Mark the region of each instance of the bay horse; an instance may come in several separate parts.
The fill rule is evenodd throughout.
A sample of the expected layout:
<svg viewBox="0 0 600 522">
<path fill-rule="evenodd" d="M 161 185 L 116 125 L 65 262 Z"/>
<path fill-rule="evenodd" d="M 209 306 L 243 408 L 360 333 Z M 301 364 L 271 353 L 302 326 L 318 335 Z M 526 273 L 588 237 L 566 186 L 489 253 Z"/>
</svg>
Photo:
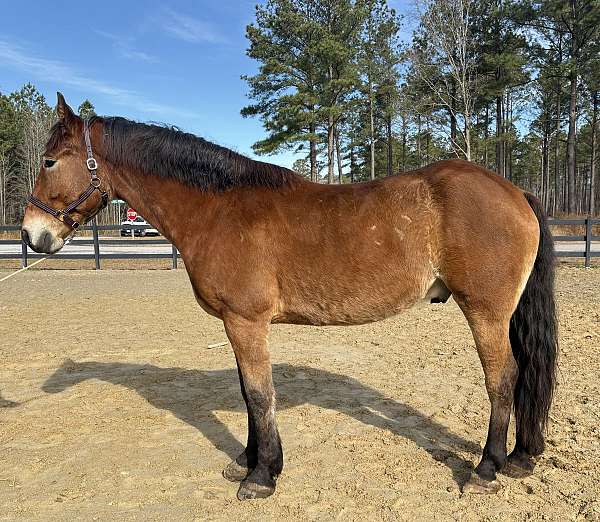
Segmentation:
<svg viewBox="0 0 600 522">
<path fill-rule="evenodd" d="M 554 296 L 554 259 L 552 239 L 539 201 L 502 178 L 473 163 L 459 160 L 442 161 L 421 169 L 364 183 L 325 185 L 309 182 L 291 170 L 251 159 L 187 133 L 165 127 L 136 123 L 120 117 L 78 118 L 58 92 L 58 121 L 52 130 L 22 226 L 22 237 L 36 252 L 53 253 L 59 250 L 80 224 L 88 220 L 113 197 L 127 201 L 180 250 L 199 306 L 222 321 L 236 358 L 241 389 L 248 413 L 248 436 L 245 450 L 223 470 L 226 479 L 240 482 L 238 499 L 271 496 L 283 467 L 283 454 L 275 419 L 275 397 L 267 338 L 270 324 L 351 325 L 377 321 L 397 314 L 421 300 L 445 301 L 452 295 L 468 321 L 483 368 L 491 407 L 488 434 L 481 459 L 462 491 L 489 494 L 499 490 L 498 471 L 517 477 L 529 475 L 544 447 L 544 434 L 553 394 L 557 351 L 557 326 Z M 516 421 L 516 446 L 507 458 L 507 432 L 513 404 Z"/>
</svg>

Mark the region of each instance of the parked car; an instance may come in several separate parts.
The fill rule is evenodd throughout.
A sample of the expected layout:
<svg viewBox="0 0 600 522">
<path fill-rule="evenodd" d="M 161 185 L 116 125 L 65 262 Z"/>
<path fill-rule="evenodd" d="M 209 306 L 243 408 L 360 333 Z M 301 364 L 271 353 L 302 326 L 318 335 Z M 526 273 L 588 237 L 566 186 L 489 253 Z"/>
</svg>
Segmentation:
<svg viewBox="0 0 600 522">
<path fill-rule="evenodd" d="M 160 234 L 157 229 L 154 228 L 146 222 L 144 218 L 138 215 L 133 221 L 129 220 L 123 221 L 121 224 L 122 227 L 119 234 L 123 237 L 131 237 L 133 228 L 133 235 L 138 237 L 151 236 L 159 236 Z M 150 227 L 145 229 L 141 227 Z"/>
</svg>

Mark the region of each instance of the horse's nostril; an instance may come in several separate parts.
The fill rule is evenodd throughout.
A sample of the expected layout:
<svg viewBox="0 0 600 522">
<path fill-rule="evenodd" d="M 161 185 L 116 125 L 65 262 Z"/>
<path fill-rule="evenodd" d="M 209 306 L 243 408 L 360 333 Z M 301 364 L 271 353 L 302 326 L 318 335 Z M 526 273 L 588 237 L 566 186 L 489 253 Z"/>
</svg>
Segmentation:
<svg viewBox="0 0 600 522">
<path fill-rule="evenodd" d="M 50 252 L 50 251 L 53 241 L 52 235 L 48 232 L 44 232 L 41 237 L 40 240 L 40 244 L 42 248 L 43 252 Z"/>
</svg>

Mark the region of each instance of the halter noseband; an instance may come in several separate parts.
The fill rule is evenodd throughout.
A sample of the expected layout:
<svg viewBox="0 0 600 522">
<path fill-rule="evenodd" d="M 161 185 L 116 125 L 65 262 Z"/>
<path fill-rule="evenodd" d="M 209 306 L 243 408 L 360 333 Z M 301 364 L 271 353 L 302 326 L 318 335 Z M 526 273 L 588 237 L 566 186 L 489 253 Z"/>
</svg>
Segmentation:
<svg viewBox="0 0 600 522">
<path fill-rule="evenodd" d="M 87 217 L 86 222 L 91 219 L 107 206 L 109 197 L 108 193 L 100 188 L 101 181 L 97 174 L 98 165 L 93 155 L 91 144 L 90 135 L 89 120 L 84 118 L 84 135 L 87 153 L 86 165 L 90 173 L 91 177 L 90 184 L 84 192 L 75 200 L 61 210 L 51 207 L 32 195 L 29 196 L 28 201 L 38 208 L 48 213 L 74 230 L 80 228 L 80 223 L 75 220 L 69 215 L 75 210 L 93 194 L 97 190 L 100 194 L 101 198 L 101 202 L 99 206 L 91 215 Z"/>
</svg>

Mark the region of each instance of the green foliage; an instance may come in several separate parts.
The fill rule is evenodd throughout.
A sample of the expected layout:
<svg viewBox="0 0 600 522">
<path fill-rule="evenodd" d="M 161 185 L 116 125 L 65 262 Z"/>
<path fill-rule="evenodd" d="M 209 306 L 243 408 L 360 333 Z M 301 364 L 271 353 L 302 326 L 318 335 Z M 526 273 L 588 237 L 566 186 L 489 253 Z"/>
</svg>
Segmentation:
<svg viewBox="0 0 600 522">
<path fill-rule="evenodd" d="M 331 138 L 336 128 L 349 127 L 348 123 L 355 120 L 349 116 L 371 102 L 378 104 L 378 109 L 392 117 L 398 74 L 397 34 L 399 25 L 395 13 L 389 10 L 383 0 L 310 0 L 268 0 L 265 4 L 256 6 L 256 21 L 247 27 L 248 55 L 259 62 L 258 74 L 243 77 L 249 85 L 249 96 L 253 103 L 242 109 L 242 116 L 258 116 L 267 132 L 266 138 L 255 143 L 253 147 L 258 154 L 267 154 L 283 150 L 304 151 L 309 143 L 315 151 Z M 345 134 L 342 147 L 345 157 L 338 160 L 347 162 L 348 143 Z M 319 165 L 313 164 L 311 170 L 317 170 Z M 370 81 L 370 91 L 364 85 Z"/>
<path fill-rule="evenodd" d="M 17 117 L 17 112 L 10 98 L 4 95 L 0 94 L 0 152 L 3 156 L 10 155 L 15 156 L 21 134 L 21 131 Z"/>
<path fill-rule="evenodd" d="M 268 153 L 283 149 L 314 153 L 297 164 L 299 170 L 309 164 L 313 180 L 322 163 L 317 157 L 326 153 L 330 182 L 334 158 L 331 145 L 334 130 L 341 144 L 339 163 L 347 179 L 354 181 L 419 167 L 433 161 L 470 153 L 470 157 L 542 196 L 548 211 L 558 211 L 565 203 L 567 173 L 572 171 L 573 153 L 568 153 L 567 141 L 577 137 L 578 178 L 568 191 L 577 190 L 579 199 L 585 197 L 590 164 L 592 136 L 591 115 L 596 113 L 596 128 L 600 98 L 600 0 L 425 0 L 411 43 L 405 50 L 400 44 L 401 21 L 385 0 L 269 0 L 257 9 L 257 21 L 248 28 L 249 56 L 259 61 L 259 74 L 247 78 L 253 103 L 241 112 L 246 116 L 260 116 L 268 136 L 254 145 L 257 152 Z M 578 81 L 575 103 L 571 86 Z M 575 124 L 580 126 L 579 134 L 571 132 Z M 465 33 L 453 32 L 463 24 Z M 462 59 L 460 68 L 451 62 Z M 447 46 L 455 41 L 454 51 Z M 431 16 L 442 11 L 445 16 Z"/>
<path fill-rule="evenodd" d="M 96 115 L 95 108 L 93 104 L 87 99 L 86 99 L 79 105 L 78 109 L 78 113 L 80 117 L 85 118 L 89 118 Z"/>
</svg>

